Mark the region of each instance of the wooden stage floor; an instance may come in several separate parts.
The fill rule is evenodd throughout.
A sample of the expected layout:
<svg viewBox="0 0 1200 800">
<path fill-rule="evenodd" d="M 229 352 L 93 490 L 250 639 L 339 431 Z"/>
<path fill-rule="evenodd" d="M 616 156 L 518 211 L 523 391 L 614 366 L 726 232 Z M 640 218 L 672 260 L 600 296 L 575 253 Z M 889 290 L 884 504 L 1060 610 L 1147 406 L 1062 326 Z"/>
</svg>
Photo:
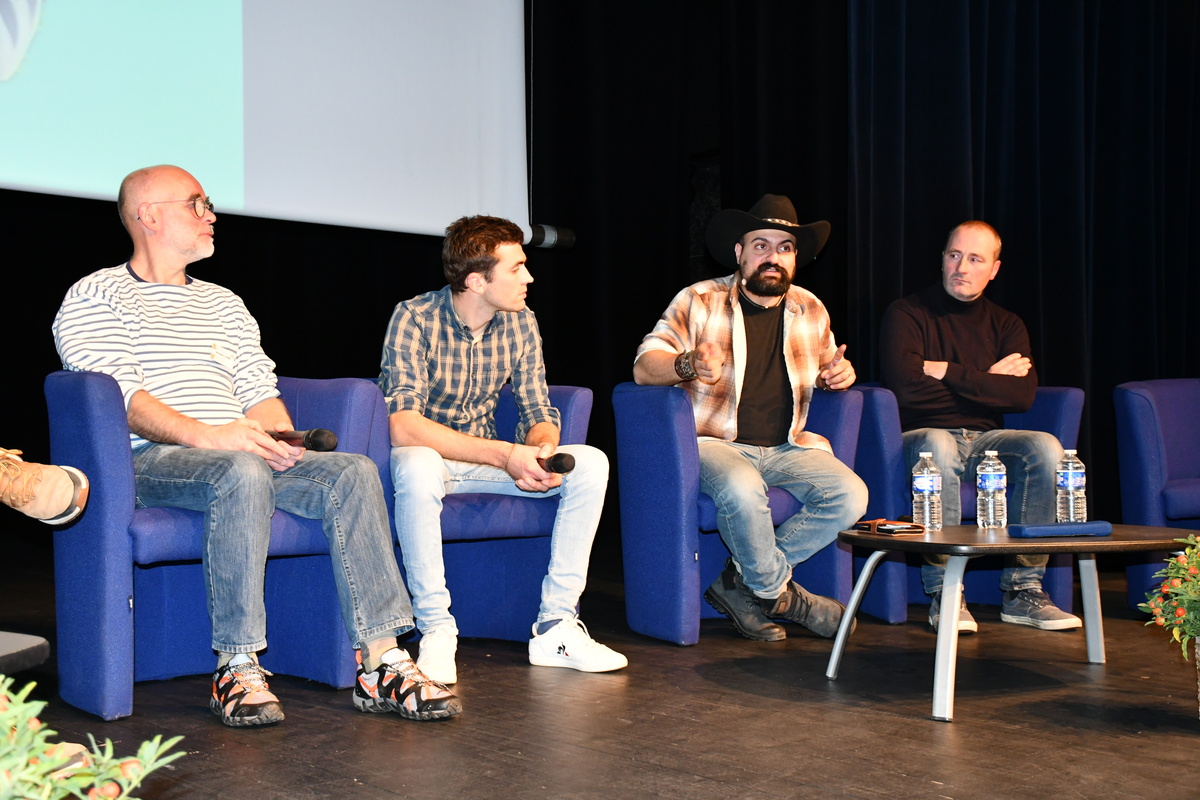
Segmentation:
<svg viewBox="0 0 1200 800">
<path fill-rule="evenodd" d="M 426 724 L 355 712 L 348 692 L 280 675 L 271 682 L 288 715 L 283 725 L 257 730 L 226 729 L 207 711 L 208 675 L 144 683 L 135 688 L 135 716 L 107 724 L 57 699 L 53 661 L 20 676 L 40 683 L 35 696 L 50 702 L 42 717 L 63 739 L 112 738 L 118 753 L 132 753 L 140 739 L 182 733 L 187 756 L 151 777 L 139 792 L 143 798 L 171 798 L 605 798 L 1133 798 L 1194 797 L 1200 740 L 1195 669 L 1161 631 L 1143 627 L 1141 616 L 1124 605 L 1122 573 L 1104 570 L 1102 577 L 1108 664 L 1087 664 L 1083 632 L 1044 632 L 1000 623 L 998 606 L 973 607 L 981 632 L 960 642 L 955 718 L 950 724 L 930 720 L 934 639 L 920 606 L 911 606 L 908 624 L 891 626 L 864 616 L 849 645 L 837 682 L 823 677 L 831 644 L 790 626 L 786 642 L 770 644 L 744 640 L 723 620 L 705 621 L 699 646 L 682 648 L 634 634 L 626 628 L 619 583 L 595 579 L 583 602 L 583 619 L 597 638 L 627 654 L 632 666 L 620 673 L 592 675 L 528 666 L 524 643 L 463 639 L 457 689 L 465 710 L 456 720 Z M 12 542 L 0 591 L 0 628 L 54 637 L 49 545 Z"/>
</svg>

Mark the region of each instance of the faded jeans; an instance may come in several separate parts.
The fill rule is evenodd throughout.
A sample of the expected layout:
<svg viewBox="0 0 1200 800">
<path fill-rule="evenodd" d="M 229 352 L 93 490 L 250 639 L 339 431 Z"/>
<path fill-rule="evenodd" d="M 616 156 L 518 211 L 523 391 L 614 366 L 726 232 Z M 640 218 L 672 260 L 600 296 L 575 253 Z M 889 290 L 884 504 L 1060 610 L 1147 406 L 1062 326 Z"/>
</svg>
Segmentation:
<svg viewBox="0 0 1200 800">
<path fill-rule="evenodd" d="M 1006 469 L 1009 489 L 1008 511 L 1010 523 L 1041 524 L 1055 521 L 1055 470 L 1064 453 L 1062 447 L 1053 435 L 1044 432 L 1002 429 L 979 431 L 956 429 L 921 428 L 902 433 L 906 466 L 910 471 L 919 459 L 919 452 L 931 452 L 942 474 L 943 524 L 960 525 L 962 518 L 960 487 L 962 480 L 975 482 L 976 469 L 986 450 L 996 450 Z M 1000 588 L 1005 591 L 1040 589 L 1048 559 L 1047 555 L 1018 555 L 1007 558 L 1000 580 Z M 941 592 L 947 555 L 927 556 L 922 572 L 922 582 L 927 595 Z"/>
<path fill-rule="evenodd" d="M 700 489 L 716 503 L 718 531 L 739 567 L 745 584 L 759 596 L 770 597 L 790 580 L 792 569 L 835 540 L 841 530 L 847 529 L 865 513 L 868 491 L 860 478 L 837 458 L 824 450 L 797 447 L 789 443 L 771 448 L 709 439 L 699 442 Z M 769 486 L 782 488 L 803 504 L 803 508 L 776 528 L 773 524 L 766 493 Z"/>
<path fill-rule="evenodd" d="M 548 572 L 543 581 L 537 623 L 574 616 L 585 585 L 592 545 L 602 510 L 610 470 L 606 454 L 588 445 L 564 445 L 555 450 L 575 456 L 575 469 L 563 475 L 561 485 L 544 493 L 522 491 L 505 470 L 482 464 L 443 459 L 435 449 L 421 446 L 392 447 L 391 468 L 395 491 L 395 523 L 418 628 L 425 634 L 440 628 L 457 634 L 457 626 L 450 612 L 451 596 L 446 586 L 441 521 L 444 496 L 471 492 L 537 498 L 560 497 L 551 538 L 551 553 Z"/>
<path fill-rule="evenodd" d="M 260 457 L 246 452 L 203 449 L 154 443 L 137 448 L 133 455 L 138 507 L 172 507 L 204 512 L 203 572 L 213 634 L 212 649 L 227 653 L 255 653 L 267 647 L 264 595 L 264 573 L 270 538 L 271 516 L 277 508 L 308 519 L 320 519 L 328 542 L 343 622 L 355 647 L 388 633 L 400 634 L 412 628 L 412 608 L 394 556 L 381 483 L 376 465 L 363 455 L 308 450 L 296 465 L 279 473 Z"/>
</svg>

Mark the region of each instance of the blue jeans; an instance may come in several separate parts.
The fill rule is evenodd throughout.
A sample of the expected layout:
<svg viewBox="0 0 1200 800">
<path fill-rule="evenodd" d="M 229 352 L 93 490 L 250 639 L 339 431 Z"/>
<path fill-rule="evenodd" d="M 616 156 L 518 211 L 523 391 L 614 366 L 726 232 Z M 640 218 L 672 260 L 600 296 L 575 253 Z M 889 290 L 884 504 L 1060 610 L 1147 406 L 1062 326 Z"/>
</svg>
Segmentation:
<svg viewBox="0 0 1200 800">
<path fill-rule="evenodd" d="M 1008 509 L 1010 523 L 1047 524 L 1055 520 L 1055 469 L 1064 454 L 1056 437 L 1046 432 L 1002 429 L 981 432 L 962 429 L 921 428 L 902 433 L 906 466 L 910 471 L 919 459 L 919 452 L 932 452 L 934 461 L 942 472 L 943 524 L 960 525 L 962 520 L 960 485 L 963 480 L 975 483 L 976 469 L 986 450 L 995 450 L 1006 469 L 1008 484 Z M 1047 555 L 1019 555 L 1006 559 L 1007 564 L 1001 575 L 1000 588 L 1006 591 L 1040 589 L 1048 559 Z M 922 583 L 927 594 L 941 592 L 945 563 L 949 556 L 928 556 L 922 570 Z"/>
<path fill-rule="evenodd" d="M 203 449 L 152 443 L 133 451 L 137 506 L 180 508 L 204 512 L 203 570 L 213 634 L 212 649 L 228 653 L 254 653 L 266 648 L 266 617 L 264 601 L 264 572 L 270 538 L 271 517 L 276 508 L 310 519 L 320 519 L 329 545 L 343 621 L 355 647 L 388 633 L 399 634 L 412 628 L 412 610 L 391 545 L 385 502 L 376 465 L 362 454 L 307 451 L 296 465 L 279 473 L 273 470 L 261 457 L 245 452 Z"/>
<path fill-rule="evenodd" d="M 840 531 L 848 528 L 866 512 L 867 490 L 861 479 L 833 455 L 823 450 L 797 447 L 789 443 L 771 448 L 713 440 L 699 442 L 700 489 L 716 503 L 718 531 L 740 569 L 744 582 L 755 593 L 765 597 L 775 595 L 791 578 L 792 569 L 835 540 Z M 782 488 L 803 504 L 803 508 L 775 529 L 765 492 L 771 486 Z"/>
<path fill-rule="evenodd" d="M 592 545 L 601 514 L 609 473 L 608 458 L 602 451 L 587 445 L 564 445 L 556 450 L 575 456 L 576 468 L 564 475 L 561 485 L 544 493 L 522 491 L 504 470 L 487 465 L 445 459 L 434 449 L 422 446 L 392 447 L 391 467 L 395 490 L 395 523 L 418 628 L 425 634 L 436 629 L 459 631 L 450 610 L 451 599 L 445 580 L 441 519 L 444 496 L 465 493 L 497 494 L 535 498 L 560 497 L 551 538 L 551 553 L 548 572 L 542 583 L 540 607 L 536 623 L 574 616 L 585 584 Z"/>
</svg>

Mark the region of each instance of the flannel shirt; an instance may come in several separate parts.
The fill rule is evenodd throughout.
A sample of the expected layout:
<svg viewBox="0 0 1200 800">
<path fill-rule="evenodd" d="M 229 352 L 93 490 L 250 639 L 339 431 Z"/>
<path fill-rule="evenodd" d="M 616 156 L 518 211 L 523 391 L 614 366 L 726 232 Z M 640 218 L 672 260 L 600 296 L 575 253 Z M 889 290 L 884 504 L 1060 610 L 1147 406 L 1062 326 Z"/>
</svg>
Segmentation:
<svg viewBox="0 0 1200 800">
<path fill-rule="evenodd" d="M 550 403 L 542 352 L 542 342 L 533 311 L 526 308 L 518 312 L 497 312 L 477 341 L 452 305 L 449 285 L 439 291 L 426 293 L 397 304 L 391 318 L 383 348 L 379 383 L 390 413 L 413 409 L 428 418 L 463 434 L 497 440 L 494 414 L 500 390 L 510 380 L 519 413 L 515 441 L 523 442 L 531 426 L 544 421 L 561 427 L 559 412 Z"/>
<path fill-rule="evenodd" d="M 721 346 L 727 357 L 718 383 L 711 385 L 695 380 L 679 384 L 691 397 L 698 437 L 734 441 L 737 436 L 737 408 L 744 374 L 747 344 L 738 294 L 738 274 L 700 282 L 680 291 L 639 347 L 635 361 L 648 351 L 664 351 L 676 354 L 695 349 L 700 342 L 712 342 Z M 809 404 L 821 365 L 831 360 L 837 348 L 826 309 L 817 296 L 793 284 L 784 300 L 785 361 L 794 396 L 793 414 L 788 439 L 793 445 L 833 451 L 828 441 L 818 434 L 804 430 Z"/>
</svg>

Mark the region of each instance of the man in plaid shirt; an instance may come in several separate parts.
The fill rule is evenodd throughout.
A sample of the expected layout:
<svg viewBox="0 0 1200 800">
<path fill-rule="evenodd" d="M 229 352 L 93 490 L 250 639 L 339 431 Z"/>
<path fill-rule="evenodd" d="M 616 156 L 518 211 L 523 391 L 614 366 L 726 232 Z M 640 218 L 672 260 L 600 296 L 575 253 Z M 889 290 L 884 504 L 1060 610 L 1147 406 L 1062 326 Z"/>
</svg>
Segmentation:
<svg viewBox="0 0 1200 800">
<path fill-rule="evenodd" d="M 707 228 L 709 252 L 721 263 L 736 270 L 731 276 L 697 283 L 680 291 L 638 350 L 633 375 L 638 384 L 681 385 L 692 399 L 699 444 L 701 490 L 716 502 L 720 535 L 732 554 L 722 574 L 705 592 L 705 600 L 731 619 L 742 636 L 759 641 L 781 641 L 787 634 L 773 619 L 789 620 L 829 638 L 835 634 L 845 608 L 836 600 L 812 594 L 791 579 L 793 567 L 826 546 L 865 513 L 867 490 L 861 479 L 837 459 L 825 438 L 804 429 L 812 390 L 844 391 L 856 381 L 854 369 L 834 340 L 826 308 L 814 295 L 792 283 L 797 266 L 814 260 L 829 235 L 828 222 L 800 225 L 790 199 L 766 194 L 749 212 L 728 209 L 717 214 Z M 804 504 L 802 510 L 775 529 L 765 494 L 768 486 L 780 486 Z"/>
<path fill-rule="evenodd" d="M 457 629 L 445 580 L 440 515 L 445 494 L 486 493 L 560 498 L 552 536 L 550 569 L 542 585 L 541 604 L 529 644 L 530 663 L 599 673 L 626 667 L 626 657 L 593 640 L 575 616 L 605 495 L 609 465 L 603 451 L 584 445 L 559 446 L 559 411 L 550 405 L 540 336 L 534 314 L 525 304 L 527 286 L 533 279 L 526 267 L 522 230 L 510 221 L 493 217 L 463 217 L 447 227 L 442 263 L 449 286 L 397 304 L 385 339 L 379 383 L 388 403 L 397 533 L 412 595 L 415 621 L 423 635 L 418 663 L 428 676 L 447 684 L 456 682 Z M 516 444 L 498 439 L 494 418 L 499 392 L 510 381 L 519 412 Z M 575 467 L 566 474 L 551 472 L 542 464 L 557 451 L 574 456 Z"/>
</svg>

